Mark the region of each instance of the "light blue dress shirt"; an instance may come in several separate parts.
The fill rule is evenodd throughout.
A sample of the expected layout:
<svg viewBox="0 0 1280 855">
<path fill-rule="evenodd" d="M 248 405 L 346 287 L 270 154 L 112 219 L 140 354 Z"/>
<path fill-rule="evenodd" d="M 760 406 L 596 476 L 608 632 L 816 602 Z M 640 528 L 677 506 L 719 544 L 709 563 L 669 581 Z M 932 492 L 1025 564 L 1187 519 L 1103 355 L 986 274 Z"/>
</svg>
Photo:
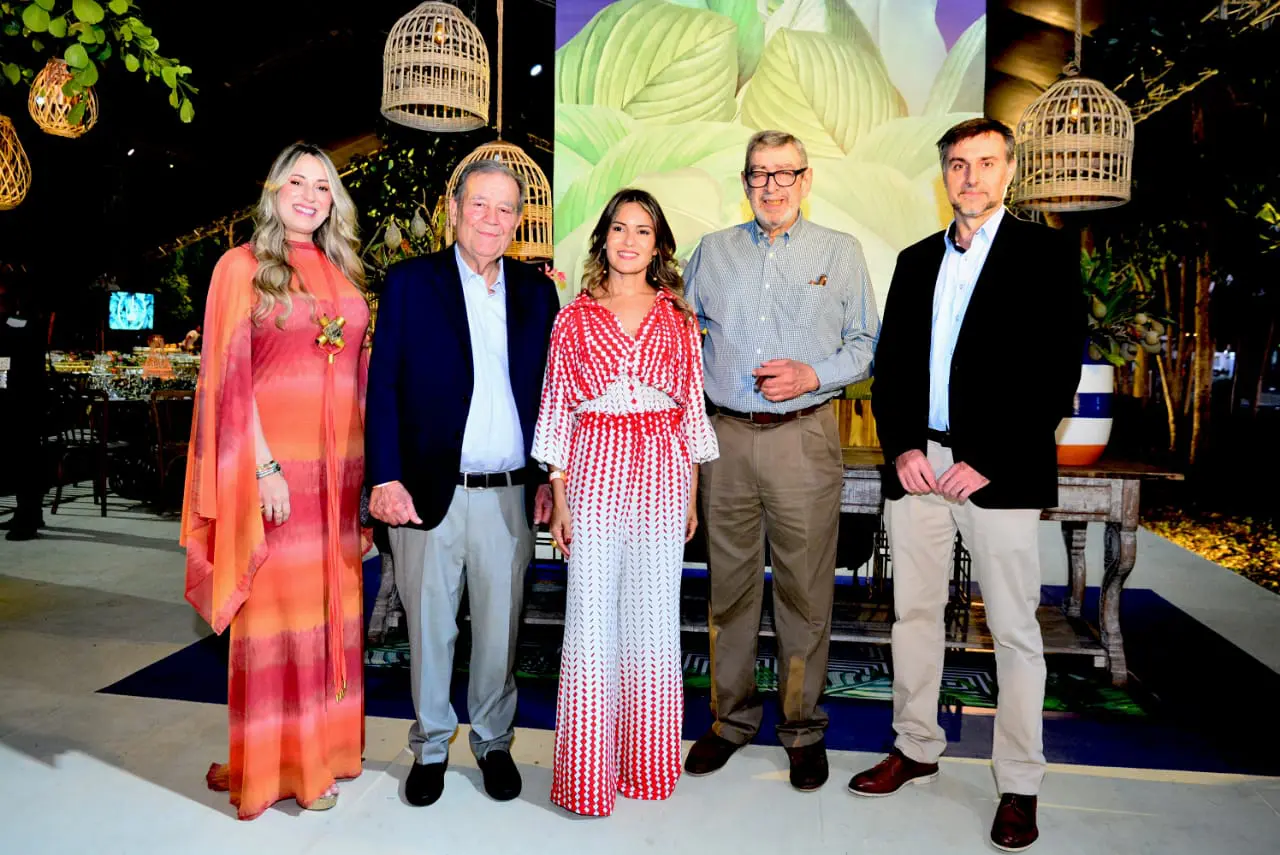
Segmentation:
<svg viewBox="0 0 1280 855">
<path fill-rule="evenodd" d="M 801 218 L 772 242 L 755 221 L 705 235 L 684 269 L 685 295 L 706 330 L 703 351 L 706 395 L 714 405 L 744 412 L 784 413 L 820 404 L 840 393 L 844 387 L 867 377 L 880 325 L 861 244 L 853 237 Z M 768 401 L 757 388 L 751 372 L 765 361 L 782 358 L 796 360 L 812 366 L 820 388 L 786 401 Z"/>
<path fill-rule="evenodd" d="M 949 387 L 952 359 L 964 316 L 1005 211 L 1002 206 L 976 232 L 967 251 L 959 249 L 951 238 L 954 222 L 944 233 L 945 253 L 939 270 L 933 303 L 930 359 L 929 428 L 940 431 L 949 431 Z"/>
<path fill-rule="evenodd" d="M 471 343 L 474 369 L 474 386 L 463 438 L 460 467 L 462 472 L 477 473 L 503 472 L 523 468 L 527 462 L 519 417 L 510 382 L 507 335 L 505 268 L 500 258 L 498 276 L 491 290 L 482 275 L 471 270 L 455 244 L 455 256 L 462 285 Z"/>
</svg>

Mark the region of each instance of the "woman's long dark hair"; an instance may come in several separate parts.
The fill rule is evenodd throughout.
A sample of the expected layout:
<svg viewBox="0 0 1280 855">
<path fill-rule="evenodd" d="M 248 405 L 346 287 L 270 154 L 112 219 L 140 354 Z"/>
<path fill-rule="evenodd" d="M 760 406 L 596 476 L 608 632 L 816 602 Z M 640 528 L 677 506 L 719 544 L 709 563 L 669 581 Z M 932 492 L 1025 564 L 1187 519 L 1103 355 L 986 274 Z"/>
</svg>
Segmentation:
<svg viewBox="0 0 1280 855">
<path fill-rule="evenodd" d="M 593 300 L 609 294 L 608 282 L 609 266 L 606 251 L 607 236 L 620 208 L 627 203 L 637 203 L 653 220 L 657 253 L 651 260 L 646 273 L 646 280 L 651 286 L 672 296 L 678 309 L 689 321 L 693 322 L 693 313 L 683 298 L 683 281 L 674 261 L 676 246 L 674 235 L 657 200 L 648 192 L 634 188 L 624 188 L 616 193 L 606 205 L 591 235 L 589 257 L 584 268 L 582 288 Z"/>
</svg>

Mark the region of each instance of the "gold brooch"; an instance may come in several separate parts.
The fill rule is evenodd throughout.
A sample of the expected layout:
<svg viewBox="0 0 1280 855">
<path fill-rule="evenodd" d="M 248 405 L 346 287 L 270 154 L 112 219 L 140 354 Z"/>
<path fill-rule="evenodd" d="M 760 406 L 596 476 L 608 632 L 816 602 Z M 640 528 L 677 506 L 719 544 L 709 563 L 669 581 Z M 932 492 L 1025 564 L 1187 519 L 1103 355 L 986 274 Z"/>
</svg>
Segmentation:
<svg viewBox="0 0 1280 855">
<path fill-rule="evenodd" d="M 316 339 L 317 345 L 328 354 L 331 362 L 335 353 L 339 352 L 345 348 L 345 341 L 343 335 L 343 328 L 346 322 L 344 317 L 339 316 L 331 320 L 325 314 L 321 314 L 318 322 L 322 333 Z"/>
</svg>

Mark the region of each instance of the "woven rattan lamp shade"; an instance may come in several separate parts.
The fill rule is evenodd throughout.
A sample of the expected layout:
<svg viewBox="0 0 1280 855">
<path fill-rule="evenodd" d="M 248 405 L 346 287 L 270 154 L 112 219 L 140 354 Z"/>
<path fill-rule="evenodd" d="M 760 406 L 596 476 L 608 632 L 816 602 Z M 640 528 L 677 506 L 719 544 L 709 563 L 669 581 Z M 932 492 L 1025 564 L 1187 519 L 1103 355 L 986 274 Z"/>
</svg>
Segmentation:
<svg viewBox="0 0 1280 855">
<path fill-rule="evenodd" d="M 504 164 L 522 177 L 526 184 L 523 217 L 506 255 L 521 260 L 549 260 L 555 255 L 552 239 L 552 197 L 550 184 L 540 167 L 518 147 L 500 140 L 480 146 L 461 161 L 451 177 L 446 190 L 446 198 L 451 198 L 456 188 L 459 175 L 468 164 L 482 160 L 495 160 Z M 446 228 L 446 242 L 454 241 L 454 226 L 451 221 Z"/>
<path fill-rule="evenodd" d="M 489 116 L 490 67 L 487 48 L 479 29 L 453 5 L 443 2 L 424 2 L 400 19 L 391 29 L 384 48 L 384 71 L 381 108 L 383 117 L 403 125 L 424 130 L 458 132 L 471 130 L 487 125 Z"/>
<path fill-rule="evenodd" d="M 81 94 L 68 98 L 61 89 L 73 76 L 65 62 L 57 57 L 51 59 L 33 81 L 29 90 L 28 107 L 31 116 L 38 126 L 47 133 L 68 138 L 78 138 L 94 126 L 98 118 L 98 104 L 96 94 L 91 86 Z M 69 113 L 83 101 L 87 104 L 80 123 L 73 125 L 68 120 Z"/>
<path fill-rule="evenodd" d="M 1129 202 L 1135 126 L 1127 105 L 1099 81 L 1082 77 L 1069 77 L 1052 86 L 1026 108 L 1015 130 L 1017 166 L 1011 189 L 1013 206 L 1056 212 L 1079 211 L 1115 207 Z"/>
<path fill-rule="evenodd" d="M 0 210 L 12 209 L 23 201 L 31 185 L 31 173 L 29 160 L 18 138 L 12 122 L 8 117 L 0 115 Z"/>
</svg>

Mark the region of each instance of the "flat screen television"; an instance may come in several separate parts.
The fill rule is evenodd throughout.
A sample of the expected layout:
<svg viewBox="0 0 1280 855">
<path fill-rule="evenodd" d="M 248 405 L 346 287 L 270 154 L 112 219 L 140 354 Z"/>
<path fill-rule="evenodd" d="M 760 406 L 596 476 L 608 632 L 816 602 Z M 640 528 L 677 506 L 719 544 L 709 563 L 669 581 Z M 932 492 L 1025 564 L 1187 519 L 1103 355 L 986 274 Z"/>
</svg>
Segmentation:
<svg viewBox="0 0 1280 855">
<path fill-rule="evenodd" d="M 109 328 L 115 330 L 148 330 L 154 327 L 154 294 L 129 292 L 112 292 L 109 296 Z"/>
</svg>

